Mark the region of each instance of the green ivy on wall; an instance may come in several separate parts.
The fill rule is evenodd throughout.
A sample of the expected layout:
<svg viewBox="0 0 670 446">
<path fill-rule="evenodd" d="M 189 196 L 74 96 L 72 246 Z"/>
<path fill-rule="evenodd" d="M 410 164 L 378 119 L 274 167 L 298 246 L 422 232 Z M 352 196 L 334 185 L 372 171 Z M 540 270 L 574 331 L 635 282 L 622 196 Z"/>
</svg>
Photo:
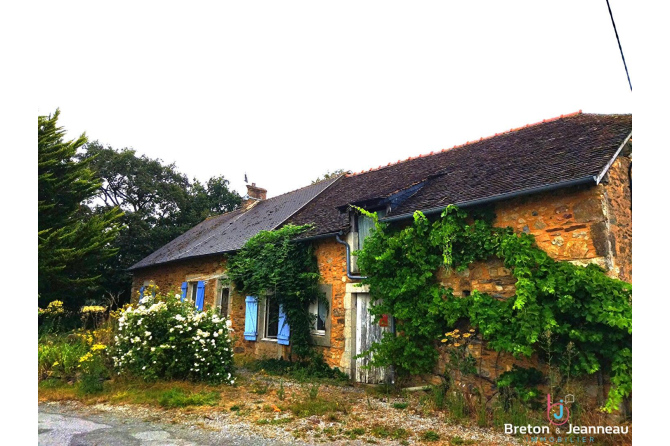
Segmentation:
<svg viewBox="0 0 670 446">
<path fill-rule="evenodd" d="M 538 341 L 543 333 L 550 331 L 555 338 L 553 348 L 556 354 L 564 353 L 573 344 L 576 352 L 575 360 L 561 366 L 562 372 L 571 376 L 583 376 L 601 371 L 611 376 L 611 386 L 605 409 L 609 411 L 616 409 L 624 396 L 632 393 L 632 285 L 609 277 L 597 265 L 577 266 L 569 262 L 554 260 L 536 245 L 532 234 L 514 234 L 512 229 L 492 227 L 492 213 L 469 214 L 451 205 L 433 222 L 417 210 L 412 224 L 402 228 L 392 227 L 378 221 L 376 214 L 361 211 L 375 220 L 375 230 L 358 253 L 358 266 L 367 277 L 372 300 L 377 302 L 370 310 L 372 315 L 392 314 L 397 321 L 397 337 L 387 332 L 380 342 L 372 346 L 372 365 L 379 366 L 395 365 L 399 373 L 412 374 L 430 373 L 434 368 L 439 357 L 435 342 L 458 322 L 466 322 L 478 329 L 488 346 L 496 351 L 528 356 L 535 352 L 539 354 Z M 473 262 L 486 260 L 493 256 L 500 258 L 516 279 L 516 295 L 508 299 L 498 299 L 475 290 L 467 297 L 454 297 L 452 289 L 441 286 L 435 274 L 441 266 L 463 271 Z"/>
<path fill-rule="evenodd" d="M 228 263 L 228 275 L 234 282 L 237 289 L 249 295 L 260 296 L 273 295 L 277 302 L 282 306 L 291 330 L 290 343 L 292 350 L 301 360 L 313 354 L 311 335 L 314 316 L 309 313 L 309 305 L 320 297 L 318 268 L 311 244 L 299 243 L 293 240 L 311 227 L 307 225 L 301 226 L 287 225 L 279 229 L 271 231 L 262 231 L 250 239 L 239 252 L 230 257 Z"/>
</svg>

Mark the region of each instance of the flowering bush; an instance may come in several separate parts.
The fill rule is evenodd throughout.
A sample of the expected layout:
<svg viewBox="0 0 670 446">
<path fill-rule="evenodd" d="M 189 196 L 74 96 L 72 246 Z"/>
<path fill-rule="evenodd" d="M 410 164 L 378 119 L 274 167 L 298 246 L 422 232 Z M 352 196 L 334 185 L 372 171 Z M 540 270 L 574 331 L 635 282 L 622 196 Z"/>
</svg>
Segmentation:
<svg viewBox="0 0 670 446">
<path fill-rule="evenodd" d="M 83 323 L 83 328 L 89 328 L 94 329 L 101 325 L 105 319 L 106 307 L 96 305 L 86 306 L 81 307 L 80 311 L 81 319 Z"/>
<path fill-rule="evenodd" d="M 60 327 L 62 320 L 65 316 L 65 310 L 63 306 L 63 302 L 59 300 L 54 300 L 48 304 L 47 309 L 38 308 L 38 324 L 41 332 L 45 333 L 58 331 Z"/>
<path fill-rule="evenodd" d="M 80 357 L 78 367 L 81 371 L 81 388 L 86 393 L 93 393 L 103 391 L 103 382 L 110 375 L 105 363 L 105 354 L 107 346 L 100 344 L 94 344 L 87 353 Z"/>
<path fill-rule="evenodd" d="M 233 355 L 231 341 L 228 332 L 229 321 L 217 315 L 211 310 L 204 312 L 197 312 L 190 303 L 182 303 L 178 295 L 154 296 L 148 295 L 141 300 L 138 306 L 130 306 L 122 311 L 118 320 L 118 331 L 114 338 L 115 342 L 113 357 L 114 365 L 118 373 L 130 373 L 149 379 L 172 378 L 233 384 Z"/>
</svg>

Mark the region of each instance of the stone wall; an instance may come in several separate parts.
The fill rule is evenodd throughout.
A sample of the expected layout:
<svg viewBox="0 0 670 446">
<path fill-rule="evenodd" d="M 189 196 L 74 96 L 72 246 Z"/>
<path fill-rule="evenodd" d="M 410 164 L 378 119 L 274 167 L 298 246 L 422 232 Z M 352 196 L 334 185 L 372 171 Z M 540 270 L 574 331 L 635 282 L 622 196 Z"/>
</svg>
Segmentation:
<svg viewBox="0 0 670 446">
<path fill-rule="evenodd" d="M 612 265 L 615 276 L 622 280 L 632 283 L 632 153 L 628 153 L 631 148 L 625 147 L 623 155 L 618 157 L 603 180 L 604 195 L 606 199 L 607 222 L 610 235 L 610 247 L 612 251 Z"/>
<path fill-rule="evenodd" d="M 344 350 L 345 338 L 344 329 L 345 325 L 344 321 L 345 315 L 344 305 L 345 287 L 348 280 L 346 276 L 346 254 L 345 247 L 337 243 L 334 238 L 314 242 L 314 252 L 317 262 L 322 284 L 331 286 L 331 301 L 329 313 L 330 321 L 330 338 L 323 340 L 317 348 L 324 356 L 325 361 L 332 367 L 339 367 Z M 250 358 L 287 358 L 290 353 L 289 347 L 279 345 L 274 341 L 258 339 L 257 341 L 245 341 L 243 335 L 246 306 L 245 301 L 245 296 L 236 292 L 231 292 L 232 301 L 231 318 L 236 335 L 235 354 Z"/>
<path fill-rule="evenodd" d="M 182 282 L 197 281 L 205 281 L 205 299 L 204 304 L 205 308 L 214 306 L 216 301 L 216 295 L 219 289 L 218 278 L 225 273 L 225 258 L 221 255 L 190 259 L 185 261 L 158 265 L 133 271 L 132 300 L 136 302 L 139 295 L 139 289 L 144 285 L 152 283 L 158 286 L 161 293 L 173 291 L 180 294 Z"/>
<path fill-rule="evenodd" d="M 517 232 L 534 234 L 537 245 L 555 259 L 569 261 L 578 264 L 596 263 L 605 269 L 610 276 L 630 281 L 632 269 L 631 250 L 632 234 L 631 230 L 630 157 L 623 156 L 617 159 L 603 182 L 597 186 L 581 186 L 504 201 L 496 204 L 494 225 L 499 227 L 510 226 Z M 515 279 L 499 258 L 492 258 L 485 261 L 472 263 L 464 272 L 438 272 L 438 278 L 444 286 L 453 288 L 455 296 L 464 296 L 475 290 L 487 293 L 497 298 L 509 298 L 515 294 Z M 477 382 L 469 379 L 465 386 L 482 386 L 485 391 L 494 391 L 493 381 L 502 373 L 511 370 L 513 365 L 546 368 L 535 358 L 515 358 L 510 354 L 493 352 L 479 339 L 474 339 L 468 348 L 477 361 L 477 366 L 484 379 Z M 436 343 L 436 347 L 441 351 L 441 358 L 436 373 L 444 370 L 446 352 L 444 347 Z M 419 378 L 419 382 L 438 382 L 436 376 Z M 591 385 L 588 390 L 590 394 L 596 394 Z"/>
<path fill-rule="evenodd" d="M 342 356 L 345 350 L 345 306 L 344 302 L 346 290 L 346 285 L 349 281 L 346 275 L 346 249 L 333 238 L 315 242 L 315 252 L 322 284 L 332 285 L 332 294 L 331 305 L 329 314 L 331 321 L 330 347 L 318 347 L 330 367 L 340 367 Z"/>
<path fill-rule="evenodd" d="M 495 206 L 495 226 L 511 226 L 515 231 L 533 234 L 539 247 L 556 260 L 565 260 L 578 264 L 597 263 L 612 276 L 631 282 L 632 273 L 631 172 L 632 159 L 628 150 L 614 162 L 609 173 L 598 186 L 578 186 L 499 202 Z M 330 339 L 321 339 L 317 348 L 330 366 L 349 371 L 353 349 L 355 298 L 356 289 L 346 289 L 353 284 L 346 276 L 346 250 L 333 237 L 313 242 L 322 283 L 331 287 L 332 297 L 330 308 Z M 218 286 L 209 286 L 225 273 L 225 261 L 223 256 L 211 256 L 139 270 L 134 273 L 133 294 L 143 285 L 152 281 L 164 291 L 172 289 L 178 292 L 183 281 L 203 280 L 208 281 L 205 294 L 205 307 L 214 305 Z M 474 263 L 461 273 L 438 271 L 438 278 L 444 286 L 453 288 L 455 296 L 462 296 L 474 290 L 487 293 L 498 298 L 508 298 L 515 294 L 515 279 L 498 258 Z M 231 288 L 230 318 L 233 324 L 236 354 L 247 358 L 288 357 L 291 349 L 272 341 L 245 341 L 243 337 L 246 305 L 245 296 Z M 484 376 L 492 380 L 515 364 L 527 366 L 536 360 L 516 359 L 509 355 L 492 352 L 480 341 L 475 340 L 470 347 Z M 435 376 L 418 378 L 420 380 L 434 380 Z"/>
</svg>

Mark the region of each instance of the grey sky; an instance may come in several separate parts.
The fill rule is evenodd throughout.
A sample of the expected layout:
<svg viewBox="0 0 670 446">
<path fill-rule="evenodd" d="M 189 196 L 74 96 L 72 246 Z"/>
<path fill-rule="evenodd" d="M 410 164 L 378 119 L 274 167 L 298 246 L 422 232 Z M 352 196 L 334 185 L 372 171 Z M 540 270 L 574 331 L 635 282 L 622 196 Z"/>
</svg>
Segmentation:
<svg viewBox="0 0 670 446">
<path fill-rule="evenodd" d="M 40 37 L 49 39 L 54 50 L 41 55 L 41 66 L 62 66 L 63 70 L 50 70 L 49 82 L 37 84 L 38 110 L 42 115 L 61 107 L 61 122 L 73 136 L 82 133 L 118 148 L 131 146 L 141 153 L 175 163 L 182 172 L 202 180 L 223 173 L 238 192 L 244 194 L 244 173 L 272 196 L 303 186 L 330 169 L 343 168 L 358 171 L 458 144 L 570 112 L 632 113 L 632 99 L 605 1 L 555 2 L 326 2 L 115 2 L 45 3 L 37 20 Z M 629 30 L 632 2 L 610 0 L 632 79 L 635 85 L 635 56 Z"/>
</svg>

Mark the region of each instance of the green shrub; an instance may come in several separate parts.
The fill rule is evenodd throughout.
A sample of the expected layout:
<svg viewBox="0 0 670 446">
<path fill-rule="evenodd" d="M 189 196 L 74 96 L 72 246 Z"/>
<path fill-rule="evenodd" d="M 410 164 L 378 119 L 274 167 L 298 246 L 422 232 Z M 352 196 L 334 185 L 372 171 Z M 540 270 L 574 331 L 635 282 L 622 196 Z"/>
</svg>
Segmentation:
<svg viewBox="0 0 670 446">
<path fill-rule="evenodd" d="M 317 399 L 319 389 L 319 385 L 318 383 L 314 383 L 309 386 L 308 395 L 309 395 L 309 399 L 313 401 Z"/>
<path fill-rule="evenodd" d="M 91 350 L 84 355 L 79 360 L 79 367 L 81 371 L 81 390 L 85 393 L 97 393 L 103 391 L 103 383 L 110 375 L 109 371 L 105 363 L 105 354 L 106 346 L 99 344 L 91 346 Z"/>
<path fill-rule="evenodd" d="M 301 382 L 317 380 L 333 380 L 341 383 L 350 381 L 348 375 L 335 368 L 330 368 L 321 355 L 315 355 L 309 361 L 295 362 L 275 358 L 252 361 L 247 364 L 248 368 L 253 371 L 264 371 L 272 375 L 287 376 Z"/>
<path fill-rule="evenodd" d="M 348 405 L 338 401 L 333 401 L 321 399 L 317 399 L 313 400 L 309 400 L 293 402 L 289 405 L 289 409 L 298 417 L 307 417 L 315 415 L 322 415 L 334 412 L 348 413 L 349 409 Z"/>
<path fill-rule="evenodd" d="M 425 441 L 438 441 L 440 438 L 439 434 L 432 430 L 427 430 L 421 434 L 421 438 Z"/>
<path fill-rule="evenodd" d="M 541 405 L 539 399 L 541 393 L 536 386 L 543 384 L 544 378 L 542 372 L 534 368 L 525 368 L 514 365 L 511 371 L 508 371 L 501 374 L 496 383 L 500 391 L 500 399 L 505 409 L 510 407 L 513 399 L 517 399 L 523 403 L 534 409 L 539 409 Z"/>
<path fill-rule="evenodd" d="M 176 295 L 145 297 L 138 306 L 132 306 L 122 311 L 118 321 L 118 331 L 115 337 L 114 365 L 118 373 L 129 373 L 150 380 L 162 378 L 212 382 L 233 384 L 235 380 L 233 376 L 233 353 L 227 326 L 227 318 L 221 318 L 211 310 L 204 312 L 196 311 L 190 303 L 181 302 Z"/>
<path fill-rule="evenodd" d="M 74 380 L 79 370 L 79 359 L 86 354 L 88 350 L 88 345 L 79 338 L 75 337 L 55 336 L 41 336 L 38 342 L 38 379 L 54 378 L 68 380 Z"/>
</svg>

